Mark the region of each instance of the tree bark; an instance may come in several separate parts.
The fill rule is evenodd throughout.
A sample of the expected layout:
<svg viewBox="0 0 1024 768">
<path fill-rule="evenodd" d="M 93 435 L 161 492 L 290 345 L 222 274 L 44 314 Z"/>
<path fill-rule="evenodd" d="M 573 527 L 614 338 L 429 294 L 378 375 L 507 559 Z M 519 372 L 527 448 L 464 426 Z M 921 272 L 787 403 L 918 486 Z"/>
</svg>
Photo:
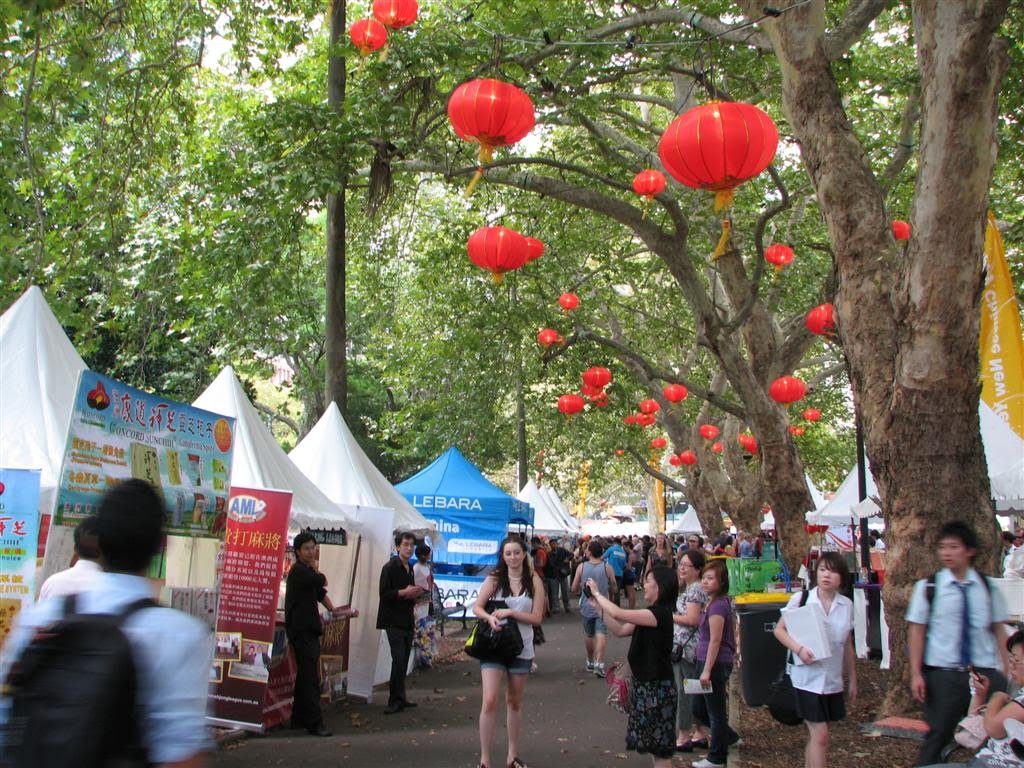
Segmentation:
<svg viewBox="0 0 1024 768">
<path fill-rule="evenodd" d="M 346 300 L 346 220 L 345 201 L 347 178 L 343 175 L 338 181 L 338 190 L 327 195 L 325 353 L 325 388 L 327 398 L 337 404 L 343 416 L 347 415 L 347 349 Z M 328 104 L 339 117 L 343 113 L 346 85 L 345 59 L 341 52 L 344 42 L 346 11 L 346 0 L 331 0 L 329 13 L 330 35 L 330 51 L 328 67 Z"/>
</svg>

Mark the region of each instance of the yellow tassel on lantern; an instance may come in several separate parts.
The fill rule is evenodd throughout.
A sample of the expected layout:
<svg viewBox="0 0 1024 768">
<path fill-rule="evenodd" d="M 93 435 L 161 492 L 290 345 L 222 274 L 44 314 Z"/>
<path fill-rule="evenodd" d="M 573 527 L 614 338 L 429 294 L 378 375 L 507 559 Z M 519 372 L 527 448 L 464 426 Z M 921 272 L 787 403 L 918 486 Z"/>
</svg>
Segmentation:
<svg viewBox="0 0 1024 768">
<path fill-rule="evenodd" d="M 732 206 L 733 200 L 733 188 L 717 191 L 715 195 L 714 210 L 716 213 Z"/>
<path fill-rule="evenodd" d="M 465 198 L 471 196 L 476 187 L 484 175 L 484 165 L 490 163 L 493 158 L 494 147 L 488 144 L 480 144 L 479 159 L 479 167 L 471 180 L 464 193 Z"/>
<path fill-rule="evenodd" d="M 710 260 L 713 262 L 723 255 L 730 248 L 730 238 L 731 222 L 728 218 L 722 221 L 722 233 L 711 256 Z"/>
<path fill-rule="evenodd" d="M 642 206 L 642 220 L 646 220 L 652 202 L 653 196 L 645 196 Z"/>
</svg>

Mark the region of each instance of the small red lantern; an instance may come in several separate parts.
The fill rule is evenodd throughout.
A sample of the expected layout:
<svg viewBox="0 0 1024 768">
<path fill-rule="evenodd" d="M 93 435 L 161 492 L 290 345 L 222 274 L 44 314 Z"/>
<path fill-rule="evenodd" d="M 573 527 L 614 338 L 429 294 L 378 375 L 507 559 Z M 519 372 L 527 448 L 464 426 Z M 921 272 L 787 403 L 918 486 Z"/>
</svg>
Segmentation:
<svg viewBox="0 0 1024 768">
<path fill-rule="evenodd" d="M 467 242 L 467 252 L 472 262 L 478 266 L 491 272 L 495 284 L 501 284 L 505 272 L 520 268 L 526 263 L 528 250 L 525 237 L 514 230 L 499 226 L 494 227 L 481 227 L 472 234 Z"/>
<path fill-rule="evenodd" d="M 806 421 L 813 422 L 818 422 L 821 417 L 821 410 L 814 408 L 808 408 L 803 411 L 803 417 Z"/>
<path fill-rule="evenodd" d="M 655 423 L 656 419 L 653 413 L 640 413 L 635 416 L 636 423 L 645 428 L 651 426 Z"/>
<path fill-rule="evenodd" d="M 634 178 L 632 185 L 634 190 L 637 194 L 645 197 L 649 201 L 656 195 L 663 191 L 666 186 L 666 178 L 660 171 L 653 169 L 645 169 L 637 174 Z"/>
<path fill-rule="evenodd" d="M 418 14 L 418 5 L 416 0 L 374 0 L 372 7 L 373 14 L 377 21 L 391 29 L 398 29 L 410 25 L 415 22 Z"/>
<path fill-rule="evenodd" d="M 624 425 L 628 426 L 632 426 L 637 423 L 637 419 L 636 415 L 631 414 L 623 417 L 623 421 Z"/>
<path fill-rule="evenodd" d="M 690 450 L 686 450 L 678 454 L 680 460 L 684 465 L 691 466 L 697 464 L 698 459 L 694 451 Z"/>
<path fill-rule="evenodd" d="M 805 428 L 801 426 L 791 425 L 788 429 L 791 434 L 798 437 L 801 436 L 805 433 Z"/>
<path fill-rule="evenodd" d="M 719 436 L 720 432 L 719 428 L 713 425 L 706 424 L 699 427 L 699 432 L 706 440 L 713 440 Z"/>
<path fill-rule="evenodd" d="M 460 85 L 452 94 L 447 105 L 448 116 L 454 130 L 461 139 L 476 142 L 480 145 L 479 157 L 480 167 L 467 189 L 466 194 L 470 194 L 483 175 L 483 165 L 492 161 L 494 150 L 499 147 L 513 145 L 530 133 L 535 123 L 534 106 L 528 95 L 516 86 L 493 79 L 477 79 Z"/>
<path fill-rule="evenodd" d="M 604 393 L 603 389 L 599 387 L 595 387 L 585 384 L 581 388 L 581 394 L 588 398 L 598 397 Z"/>
<path fill-rule="evenodd" d="M 539 344 L 545 347 L 548 347 L 561 342 L 562 338 L 558 332 L 550 328 L 543 328 L 537 335 L 537 339 Z"/>
<path fill-rule="evenodd" d="M 765 249 L 764 257 L 767 262 L 773 264 L 777 273 L 786 266 L 792 262 L 795 256 L 794 251 L 788 246 L 781 244 L 773 244 Z"/>
<path fill-rule="evenodd" d="M 671 123 L 659 140 L 659 156 L 665 169 L 678 181 L 686 186 L 716 192 L 715 211 L 731 205 L 734 190 L 739 184 L 760 174 L 772 162 L 778 143 L 778 132 L 771 118 L 763 111 L 753 105 L 735 102 L 714 102 L 688 110 Z"/>
<path fill-rule="evenodd" d="M 642 413 L 647 414 L 652 414 L 657 413 L 660 409 L 660 404 L 655 400 L 651 399 L 647 399 L 639 402 L 639 408 Z"/>
<path fill-rule="evenodd" d="M 757 454 L 757 441 L 751 434 L 739 434 L 736 441 L 749 453 L 753 454 Z"/>
<path fill-rule="evenodd" d="M 716 442 L 712 444 L 711 449 L 714 453 L 719 454 L 723 453 L 723 444 L 720 442 Z"/>
<path fill-rule="evenodd" d="M 592 405 L 599 408 L 606 408 L 610 403 L 607 392 L 602 391 L 600 394 L 589 398 Z"/>
<path fill-rule="evenodd" d="M 545 249 L 544 243 L 536 238 L 530 237 L 526 237 L 526 241 L 528 249 L 527 259 L 527 263 L 531 262 L 543 256 Z"/>
<path fill-rule="evenodd" d="M 678 454 L 674 454 L 669 457 L 669 462 L 671 466 L 677 467 L 682 466 L 683 462 L 681 458 Z"/>
<path fill-rule="evenodd" d="M 625 455 L 625 450 L 621 448 L 617 448 L 619 449 L 615 449 L 615 455 L 620 457 Z"/>
<path fill-rule="evenodd" d="M 651 440 L 650 445 L 652 449 L 659 450 L 665 448 L 667 444 L 667 440 L 663 437 L 656 437 Z"/>
<path fill-rule="evenodd" d="M 785 376 L 777 379 L 770 385 L 769 393 L 773 400 L 781 404 L 787 405 L 798 401 L 804 397 L 807 391 L 807 385 L 800 379 L 795 377 Z"/>
<path fill-rule="evenodd" d="M 388 35 L 387 28 L 376 19 L 366 18 L 354 22 L 349 29 L 350 38 L 362 57 L 366 57 L 383 47 L 387 42 Z"/>
<path fill-rule="evenodd" d="M 911 227 L 908 222 L 901 220 L 894 220 L 892 223 L 892 230 L 894 238 L 898 241 L 904 241 L 909 240 L 911 233 Z"/>
<path fill-rule="evenodd" d="M 612 375 L 609 369 L 604 367 L 597 366 L 586 369 L 582 375 L 582 379 L 585 384 L 598 390 L 603 390 L 612 380 Z"/>
<path fill-rule="evenodd" d="M 671 384 L 664 387 L 663 392 L 664 398 L 675 405 L 685 399 L 688 395 L 688 390 L 684 385 L 678 384 Z"/>
<path fill-rule="evenodd" d="M 584 408 L 585 402 L 581 396 L 574 394 L 566 394 L 559 397 L 557 405 L 559 411 L 568 417 L 580 412 Z"/>
<path fill-rule="evenodd" d="M 570 312 L 579 305 L 580 301 L 577 295 L 570 292 L 565 292 L 559 297 L 558 302 L 561 308 L 566 312 Z"/>
<path fill-rule="evenodd" d="M 825 336 L 831 334 L 836 330 L 834 315 L 834 306 L 830 303 L 825 303 L 810 310 L 805 317 L 805 325 L 813 334 Z"/>
</svg>

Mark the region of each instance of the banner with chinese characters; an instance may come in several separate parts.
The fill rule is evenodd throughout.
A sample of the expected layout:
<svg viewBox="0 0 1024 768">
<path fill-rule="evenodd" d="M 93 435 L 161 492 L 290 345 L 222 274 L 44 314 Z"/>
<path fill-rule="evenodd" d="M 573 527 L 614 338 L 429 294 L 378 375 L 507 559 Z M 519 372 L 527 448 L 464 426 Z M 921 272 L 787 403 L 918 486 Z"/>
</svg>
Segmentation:
<svg viewBox="0 0 1024 768">
<path fill-rule="evenodd" d="M 287 541 L 287 532 L 292 500 L 292 492 L 232 487 L 228 503 L 224 553 L 216 627 L 216 650 L 211 678 L 212 722 L 256 730 L 262 730 L 264 701 L 273 660 L 274 630 Z"/>
<path fill-rule="evenodd" d="M 31 605 L 35 598 L 36 555 L 39 523 L 40 470 L 12 469 L 0 468 L 0 648 L 4 644 L 19 612 L 24 605 Z"/>
<path fill-rule="evenodd" d="M 73 526 L 94 512 L 106 488 L 126 478 L 146 479 L 162 492 L 166 506 L 166 531 L 172 535 L 217 536 L 223 534 L 236 420 L 153 395 L 88 370 L 81 373 L 74 404 L 56 504 L 54 524 Z"/>
</svg>

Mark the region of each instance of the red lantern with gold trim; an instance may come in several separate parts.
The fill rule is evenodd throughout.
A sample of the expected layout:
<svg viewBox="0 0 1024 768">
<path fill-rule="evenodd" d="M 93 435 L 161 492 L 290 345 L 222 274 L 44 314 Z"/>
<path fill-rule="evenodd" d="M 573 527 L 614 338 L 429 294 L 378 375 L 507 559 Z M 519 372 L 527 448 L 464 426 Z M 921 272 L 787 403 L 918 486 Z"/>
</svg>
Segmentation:
<svg viewBox="0 0 1024 768">
<path fill-rule="evenodd" d="M 699 433 L 707 440 L 713 440 L 719 436 L 720 432 L 719 428 L 713 425 L 707 424 L 700 426 Z"/>
<path fill-rule="evenodd" d="M 688 395 L 688 390 L 684 385 L 672 383 L 663 388 L 663 396 L 671 403 L 676 404 L 685 399 Z"/>
<path fill-rule="evenodd" d="M 548 347 L 561 342 L 562 338 L 558 332 L 550 328 L 543 328 L 537 335 L 538 342 L 541 346 Z"/>
<path fill-rule="evenodd" d="M 749 453 L 756 454 L 758 446 L 756 439 L 751 434 L 741 434 L 737 436 L 737 442 Z"/>
<path fill-rule="evenodd" d="M 385 26 L 391 29 L 398 29 L 413 24 L 418 16 L 418 4 L 416 0 L 373 0 L 372 11 L 375 19 Z"/>
<path fill-rule="evenodd" d="M 813 333 L 817 335 L 827 336 L 832 334 L 836 329 L 834 314 L 834 306 L 830 303 L 825 303 L 810 310 L 805 317 L 805 326 Z"/>
<path fill-rule="evenodd" d="M 559 411 L 568 417 L 578 413 L 584 408 L 585 402 L 581 396 L 574 394 L 566 394 L 559 397 L 557 405 Z"/>
<path fill-rule="evenodd" d="M 774 265 L 776 273 L 781 272 L 782 269 L 793 261 L 795 256 L 793 249 L 788 246 L 781 244 L 773 244 L 765 249 L 764 253 L 764 257 L 767 262 Z"/>
<path fill-rule="evenodd" d="M 805 420 L 811 422 L 818 422 L 821 417 L 821 410 L 814 408 L 809 408 L 804 410 L 802 415 Z"/>
<path fill-rule="evenodd" d="M 655 424 L 656 418 L 653 413 L 640 413 L 635 416 L 636 422 L 639 425 L 645 428 L 649 427 Z"/>
<path fill-rule="evenodd" d="M 581 377 L 585 384 L 598 390 L 603 390 L 612 380 L 612 376 L 611 371 L 607 368 L 599 366 L 595 366 L 584 371 Z"/>
<path fill-rule="evenodd" d="M 803 398 L 807 391 L 807 385 L 800 379 L 795 377 L 785 376 L 777 379 L 770 385 L 769 393 L 773 400 L 781 404 L 786 405 L 796 402 Z"/>
<path fill-rule="evenodd" d="M 667 440 L 663 437 L 656 437 L 651 440 L 650 445 L 652 449 L 656 450 L 660 450 L 665 448 L 667 444 Z"/>
<path fill-rule="evenodd" d="M 656 400 L 650 399 L 645 399 L 639 403 L 639 408 L 642 413 L 647 414 L 654 414 L 660 410 L 660 405 Z"/>
<path fill-rule="evenodd" d="M 467 252 L 472 262 L 478 266 L 491 272 L 494 284 L 500 284 L 506 272 L 520 268 L 526 263 L 528 250 L 526 238 L 514 230 L 499 226 L 481 227 L 472 234 L 467 242 Z"/>
<path fill-rule="evenodd" d="M 683 462 L 681 458 L 678 454 L 674 454 L 668 458 L 669 463 L 674 467 L 678 467 L 682 466 Z"/>
<path fill-rule="evenodd" d="M 580 301 L 577 295 L 571 292 L 567 292 L 560 295 L 558 302 L 561 308 L 567 313 L 572 311 L 579 305 Z"/>
<path fill-rule="evenodd" d="M 381 48 L 387 43 L 388 35 L 387 28 L 376 19 L 366 18 L 354 22 L 349 29 L 350 38 L 362 57 L 368 56 Z"/>
<path fill-rule="evenodd" d="M 545 250 L 545 246 L 543 242 L 536 238 L 530 237 L 526 237 L 527 246 L 528 248 L 527 263 L 531 262 L 543 256 Z"/>
<path fill-rule="evenodd" d="M 713 102 L 689 110 L 671 123 L 660 139 L 658 150 L 662 165 L 679 182 L 689 187 L 716 192 L 715 211 L 731 205 L 734 189 L 743 182 L 757 176 L 766 169 L 774 157 L 778 143 L 778 131 L 772 119 L 757 106 L 736 102 Z"/>
<path fill-rule="evenodd" d="M 680 460 L 684 465 L 691 466 L 697 464 L 698 459 L 696 453 L 691 450 L 686 450 L 678 454 Z"/>
</svg>

